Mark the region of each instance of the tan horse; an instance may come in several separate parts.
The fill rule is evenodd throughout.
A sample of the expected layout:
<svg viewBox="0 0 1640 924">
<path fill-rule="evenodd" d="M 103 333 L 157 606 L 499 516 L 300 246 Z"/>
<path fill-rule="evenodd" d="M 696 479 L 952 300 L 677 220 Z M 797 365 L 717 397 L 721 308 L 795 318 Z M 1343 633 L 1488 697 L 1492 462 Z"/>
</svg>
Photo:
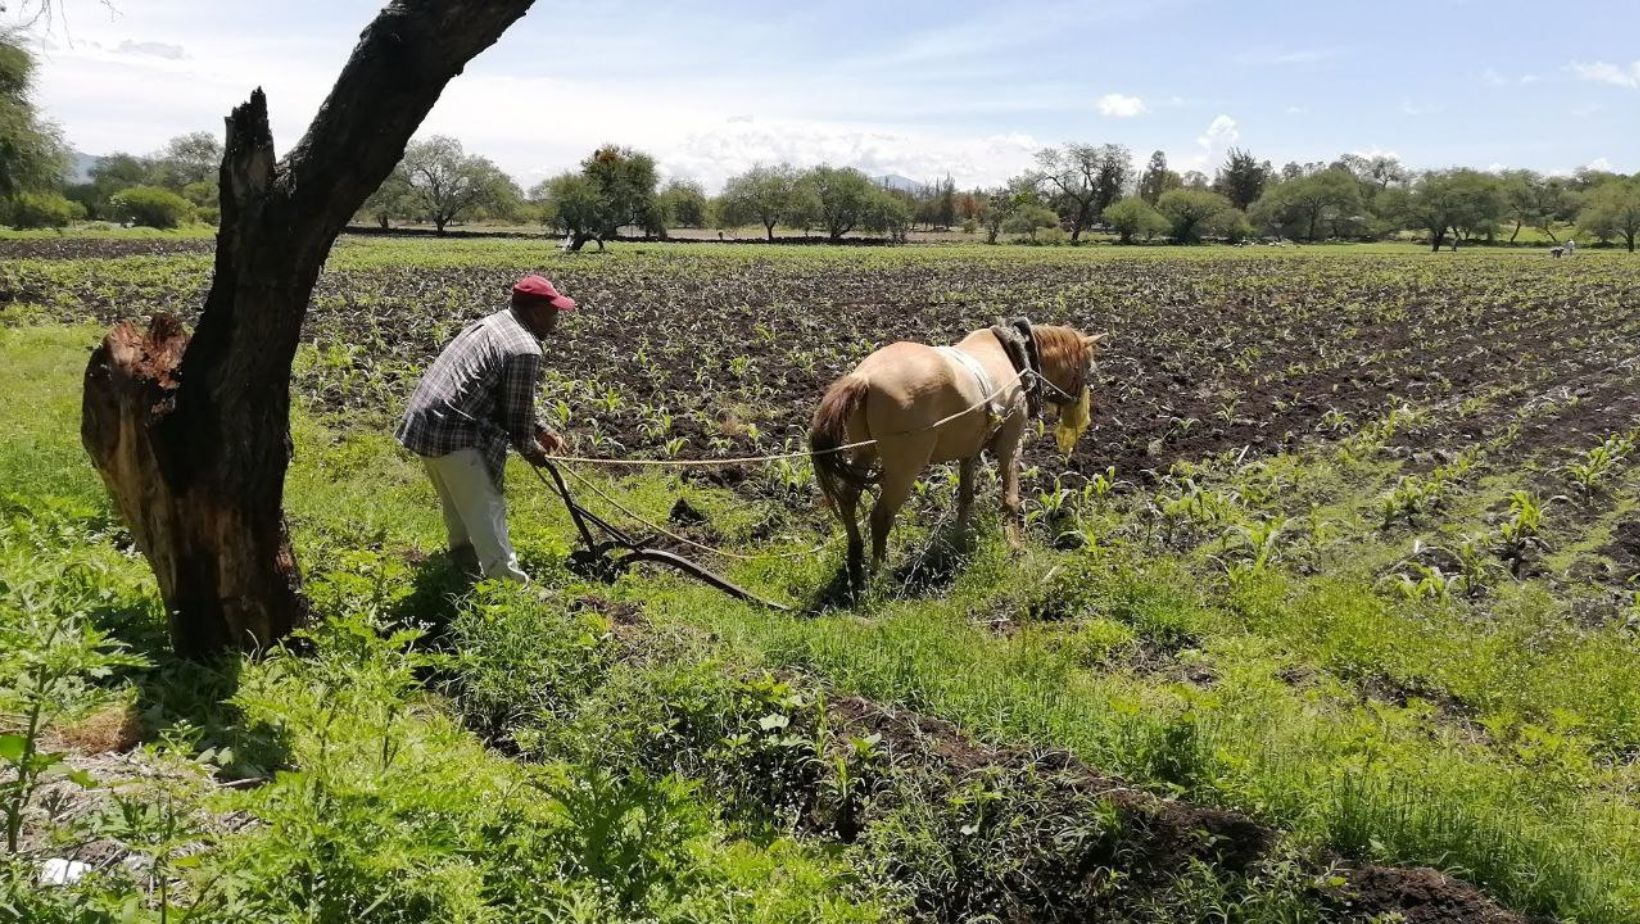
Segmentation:
<svg viewBox="0 0 1640 924">
<path fill-rule="evenodd" d="M 880 484 L 880 494 L 870 516 L 873 545 L 872 570 L 884 560 L 891 525 L 921 472 L 932 463 L 960 460 L 957 520 L 959 531 L 966 531 L 974 493 L 976 463 L 982 450 L 990 449 L 1003 476 L 1003 501 L 1010 516 L 1005 527 L 1011 545 L 1019 547 L 1022 522 L 1019 488 L 1019 449 L 1038 396 L 1058 406 L 1060 446 L 1068 453 L 1088 422 L 1088 384 L 1092 375 L 1094 348 L 1103 335 L 1088 336 L 1066 326 L 1032 326 L 1020 320 L 1015 329 L 1001 326 L 972 332 L 954 347 L 939 348 L 902 341 L 876 351 L 829 387 L 813 418 L 809 438 L 819 485 L 847 530 L 849 577 L 857 588 L 863 581 L 863 545 L 856 516 L 861 494 L 869 484 Z M 870 440 L 875 444 L 839 451 L 837 447 Z"/>
</svg>

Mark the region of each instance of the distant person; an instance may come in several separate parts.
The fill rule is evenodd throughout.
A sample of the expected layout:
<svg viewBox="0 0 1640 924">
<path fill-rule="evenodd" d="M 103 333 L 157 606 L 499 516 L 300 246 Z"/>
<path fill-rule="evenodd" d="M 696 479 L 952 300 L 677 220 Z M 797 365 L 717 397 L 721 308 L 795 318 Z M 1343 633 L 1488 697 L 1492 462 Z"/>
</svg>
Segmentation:
<svg viewBox="0 0 1640 924">
<path fill-rule="evenodd" d="M 1458 238 L 1455 234 L 1450 241 L 1450 252 L 1455 253 L 1458 251 L 1459 242 Z"/>
<path fill-rule="evenodd" d="M 1568 239 L 1565 245 L 1565 252 L 1568 256 L 1575 255 L 1576 251 L 1576 244 L 1575 239 L 1568 238 Z"/>
<path fill-rule="evenodd" d="M 576 303 L 539 275 L 528 275 L 513 285 L 510 306 L 469 325 L 445 347 L 415 389 L 395 436 L 404 447 L 420 457 L 440 499 L 451 557 L 470 568 L 475 564 L 483 577 L 527 582 L 510 543 L 502 488 L 506 453 L 509 444 L 532 465 L 543 465 L 549 453 L 561 449 L 562 439 L 535 419 L 534 406 L 544 370 L 541 341 L 556 329 L 560 313 L 574 310 Z"/>
</svg>

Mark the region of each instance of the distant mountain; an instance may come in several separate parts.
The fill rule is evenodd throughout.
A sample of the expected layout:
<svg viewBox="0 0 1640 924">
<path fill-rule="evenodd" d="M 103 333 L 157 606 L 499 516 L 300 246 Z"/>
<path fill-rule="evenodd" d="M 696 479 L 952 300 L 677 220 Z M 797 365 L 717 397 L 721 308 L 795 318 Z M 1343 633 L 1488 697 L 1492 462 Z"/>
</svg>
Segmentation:
<svg viewBox="0 0 1640 924">
<path fill-rule="evenodd" d="M 91 171 L 100 161 L 101 157 L 73 150 L 70 159 L 70 165 L 66 173 L 66 179 L 69 184 L 76 184 L 89 182 L 91 178 Z"/>
<path fill-rule="evenodd" d="M 884 175 L 872 177 L 873 182 L 880 186 L 895 190 L 914 193 L 920 191 L 926 184 L 898 175 Z"/>
</svg>

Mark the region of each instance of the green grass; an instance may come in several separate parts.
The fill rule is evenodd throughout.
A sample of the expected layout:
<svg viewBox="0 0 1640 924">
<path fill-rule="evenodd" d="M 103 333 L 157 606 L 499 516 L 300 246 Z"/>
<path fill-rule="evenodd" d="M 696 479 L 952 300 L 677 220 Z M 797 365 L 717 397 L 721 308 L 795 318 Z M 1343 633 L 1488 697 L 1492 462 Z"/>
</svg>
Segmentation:
<svg viewBox="0 0 1640 924">
<path fill-rule="evenodd" d="M 172 240 L 211 239 L 216 236 L 217 228 L 212 225 L 195 223 L 168 230 L 143 227 L 126 228 L 109 226 L 102 223 L 90 223 L 65 229 L 39 229 L 21 230 L 9 228 L 0 228 L 0 240 L 52 240 L 75 239 L 106 240 Z"/>
</svg>

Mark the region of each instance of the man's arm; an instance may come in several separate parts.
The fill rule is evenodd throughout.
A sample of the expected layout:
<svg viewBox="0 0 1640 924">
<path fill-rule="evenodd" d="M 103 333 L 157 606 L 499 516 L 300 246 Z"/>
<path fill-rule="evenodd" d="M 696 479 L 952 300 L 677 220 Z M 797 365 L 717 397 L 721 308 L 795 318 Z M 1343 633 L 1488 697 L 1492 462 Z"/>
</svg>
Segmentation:
<svg viewBox="0 0 1640 924">
<path fill-rule="evenodd" d="M 543 370 L 543 361 L 540 355 L 519 354 L 508 358 L 499 379 L 497 409 L 501 424 L 514 448 L 525 458 L 538 465 L 545 454 L 537 439 L 538 430 L 542 428 L 535 416 L 535 399 L 539 389 Z"/>
</svg>

